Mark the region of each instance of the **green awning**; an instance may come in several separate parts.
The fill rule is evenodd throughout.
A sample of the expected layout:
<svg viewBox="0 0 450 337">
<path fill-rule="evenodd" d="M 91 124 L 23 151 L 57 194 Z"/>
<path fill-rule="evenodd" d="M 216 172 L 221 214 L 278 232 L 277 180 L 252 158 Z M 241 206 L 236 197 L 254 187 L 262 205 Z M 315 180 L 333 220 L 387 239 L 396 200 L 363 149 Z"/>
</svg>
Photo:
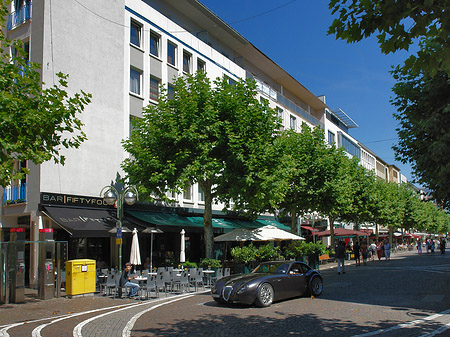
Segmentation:
<svg viewBox="0 0 450 337">
<path fill-rule="evenodd" d="M 203 228 L 203 217 L 186 217 L 173 213 L 159 213 L 155 212 L 135 211 L 127 210 L 126 212 L 131 215 L 141 220 L 157 226 L 169 226 L 188 227 L 192 227 Z M 212 222 L 213 228 L 231 229 L 235 228 L 233 224 L 221 219 L 212 218 Z"/>
<path fill-rule="evenodd" d="M 142 211 L 126 210 L 126 213 L 138 219 L 156 226 L 167 226 L 190 227 L 203 228 L 203 217 L 193 216 L 195 217 L 187 217 L 172 213 L 165 213 Z M 259 219 L 254 221 L 246 220 L 229 219 L 213 218 L 212 221 L 213 228 L 220 229 L 227 229 L 231 230 L 237 228 L 249 229 L 250 230 L 268 225 L 271 225 L 284 230 L 290 231 L 289 227 L 275 220 Z"/>
</svg>

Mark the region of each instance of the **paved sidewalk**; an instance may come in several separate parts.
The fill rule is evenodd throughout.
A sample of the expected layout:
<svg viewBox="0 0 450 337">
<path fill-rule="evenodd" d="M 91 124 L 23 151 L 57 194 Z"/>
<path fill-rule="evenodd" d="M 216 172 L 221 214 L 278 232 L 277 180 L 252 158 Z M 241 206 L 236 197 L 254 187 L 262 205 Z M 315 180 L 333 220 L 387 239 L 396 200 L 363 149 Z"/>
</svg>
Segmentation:
<svg viewBox="0 0 450 337">
<path fill-rule="evenodd" d="M 25 299 L 25 303 L 21 304 L 6 304 L 0 305 L 0 326 L 8 324 L 47 318 L 55 318 L 63 315 L 91 310 L 112 307 L 120 305 L 129 305 L 141 302 L 139 299 L 115 298 L 98 294 L 88 296 L 69 298 L 65 296 L 48 300 L 40 300 L 37 296 L 37 291 L 30 289 L 26 289 Z M 337 268 L 337 262 L 330 262 L 332 263 L 320 264 L 319 271 L 327 271 Z M 391 258 L 395 259 L 405 255 L 418 254 L 414 251 L 403 251 L 392 254 Z M 345 260 L 346 268 L 356 268 L 354 260 Z M 368 264 L 385 262 L 384 259 L 380 262 L 376 259 L 375 261 L 369 261 Z M 175 295 L 168 294 L 167 300 L 173 299 Z M 161 293 L 160 299 L 165 301 L 165 295 Z M 149 301 L 155 300 L 152 297 Z"/>
</svg>

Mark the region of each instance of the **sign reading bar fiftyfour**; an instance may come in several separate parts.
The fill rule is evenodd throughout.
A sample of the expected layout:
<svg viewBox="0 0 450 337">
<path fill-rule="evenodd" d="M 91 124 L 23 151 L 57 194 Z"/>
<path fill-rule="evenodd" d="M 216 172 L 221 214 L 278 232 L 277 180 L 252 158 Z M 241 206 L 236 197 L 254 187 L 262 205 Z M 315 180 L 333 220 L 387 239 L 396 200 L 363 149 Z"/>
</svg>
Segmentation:
<svg viewBox="0 0 450 337">
<path fill-rule="evenodd" d="M 102 198 L 96 197 L 83 196 L 62 194 L 53 193 L 41 192 L 40 199 L 41 204 L 68 206 L 77 206 L 92 207 L 109 208 L 108 204 Z"/>
</svg>

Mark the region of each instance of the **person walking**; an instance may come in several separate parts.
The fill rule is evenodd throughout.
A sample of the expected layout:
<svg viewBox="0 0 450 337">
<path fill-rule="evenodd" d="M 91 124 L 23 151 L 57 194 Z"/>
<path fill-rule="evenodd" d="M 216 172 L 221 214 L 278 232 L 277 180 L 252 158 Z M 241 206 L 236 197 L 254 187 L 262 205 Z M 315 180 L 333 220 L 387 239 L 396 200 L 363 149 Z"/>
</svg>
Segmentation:
<svg viewBox="0 0 450 337">
<path fill-rule="evenodd" d="M 386 240 L 386 243 L 384 245 L 384 249 L 386 260 L 387 261 L 389 261 L 390 260 L 391 246 L 388 240 Z"/>
<path fill-rule="evenodd" d="M 417 247 L 418 255 L 421 255 L 422 253 L 422 243 L 420 239 L 418 239 L 417 243 Z"/>
<path fill-rule="evenodd" d="M 442 255 L 445 254 L 446 242 L 445 238 L 441 238 L 440 243 L 440 250 Z"/>
<path fill-rule="evenodd" d="M 132 266 L 130 262 L 125 263 L 125 269 L 123 270 L 120 278 L 119 285 L 122 287 L 130 288 L 130 292 L 129 297 L 135 297 L 140 286 L 136 283 L 131 282 L 131 280 L 136 278 L 137 276 L 138 275 L 133 275 L 131 274 L 131 270 Z"/>
<path fill-rule="evenodd" d="M 360 246 L 358 240 L 356 240 L 353 244 L 353 251 L 356 264 L 356 266 L 360 266 Z"/>
<path fill-rule="evenodd" d="M 377 246 L 377 254 L 378 260 L 381 260 L 383 248 L 383 243 L 384 242 L 380 241 Z"/>
<path fill-rule="evenodd" d="M 336 258 L 338 265 L 338 275 L 342 274 L 341 273 L 341 267 L 342 269 L 342 273 L 345 274 L 345 258 L 346 254 L 345 243 L 342 241 L 341 240 L 335 250 L 336 252 Z"/>
<path fill-rule="evenodd" d="M 367 265 L 368 251 L 366 243 L 363 241 L 360 247 L 360 249 L 363 261 L 363 265 Z"/>
<path fill-rule="evenodd" d="M 374 261 L 377 248 L 377 246 L 375 242 L 372 242 L 370 246 L 369 247 L 370 253 L 370 257 L 372 261 Z"/>
</svg>

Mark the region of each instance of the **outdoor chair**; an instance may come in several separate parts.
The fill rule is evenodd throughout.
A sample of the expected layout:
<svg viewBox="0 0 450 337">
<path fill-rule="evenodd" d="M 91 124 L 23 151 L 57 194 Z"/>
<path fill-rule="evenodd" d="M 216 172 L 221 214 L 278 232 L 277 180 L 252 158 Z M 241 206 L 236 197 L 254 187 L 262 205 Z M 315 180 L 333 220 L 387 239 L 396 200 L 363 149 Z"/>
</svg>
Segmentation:
<svg viewBox="0 0 450 337">
<path fill-rule="evenodd" d="M 216 274 L 214 278 L 213 277 L 213 281 L 216 281 L 224 276 L 223 273 L 223 269 L 221 268 L 216 270 Z"/>
<path fill-rule="evenodd" d="M 229 276 L 230 274 L 230 268 L 225 268 L 224 271 L 224 275 L 222 276 L 226 277 L 224 276 Z"/>
<path fill-rule="evenodd" d="M 151 293 L 151 291 L 154 291 L 156 297 L 159 297 L 158 286 L 157 288 L 156 281 L 156 277 L 152 276 L 153 277 L 148 277 L 147 282 L 139 289 L 141 292 L 141 298 L 142 296 L 142 292 L 145 292 L 146 296 L 146 299 L 149 299 L 149 293 Z"/>
<path fill-rule="evenodd" d="M 148 269 L 144 269 L 142 272 L 143 277 L 149 277 L 149 270 Z"/>
<path fill-rule="evenodd" d="M 115 290 L 116 286 L 114 275 L 110 274 L 108 274 L 106 282 L 104 285 L 103 290 L 103 294 L 106 295 L 111 295 L 111 291 L 114 290 Z"/>
<path fill-rule="evenodd" d="M 157 273 L 158 275 L 163 272 L 166 271 L 165 267 L 158 267 L 157 269 Z"/>
<path fill-rule="evenodd" d="M 114 298 L 118 297 L 122 297 L 123 291 L 124 289 L 126 294 L 127 288 L 124 286 L 120 286 L 120 281 L 121 275 L 118 273 L 114 275 L 115 288 L 114 289 Z"/>
<path fill-rule="evenodd" d="M 186 292 L 190 292 L 188 274 L 189 273 L 185 270 L 181 272 L 181 274 L 180 278 L 178 282 L 179 289 L 183 292 L 185 288 L 188 291 Z"/>
<path fill-rule="evenodd" d="M 189 278 L 188 276 L 189 284 L 192 285 L 196 290 L 196 276 L 197 272 L 196 268 L 190 268 L 188 272 L 189 272 Z"/>
<path fill-rule="evenodd" d="M 198 268 L 196 273 L 195 280 L 195 287 L 197 292 L 198 286 L 199 285 L 201 285 L 205 290 L 205 286 L 203 280 L 204 275 L 203 272 L 203 268 Z"/>
<path fill-rule="evenodd" d="M 156 278 L 156 286 L 158 294 L 158 298 L 159 297 L 159 293 L 160 289 L 164 290 L 165 294 L 166 292 L 166 298 L 167 296 L 167 289 L 163 274 L 158 274 Z"/>
<path fill-rule="evenodd" d="M 175 271 L 171 271 L 170 274 L 171 284 L 173 288 L 176 286 L 179 288 L 180 284 L 181 275 L 180 273 Z"/>
</svg>

